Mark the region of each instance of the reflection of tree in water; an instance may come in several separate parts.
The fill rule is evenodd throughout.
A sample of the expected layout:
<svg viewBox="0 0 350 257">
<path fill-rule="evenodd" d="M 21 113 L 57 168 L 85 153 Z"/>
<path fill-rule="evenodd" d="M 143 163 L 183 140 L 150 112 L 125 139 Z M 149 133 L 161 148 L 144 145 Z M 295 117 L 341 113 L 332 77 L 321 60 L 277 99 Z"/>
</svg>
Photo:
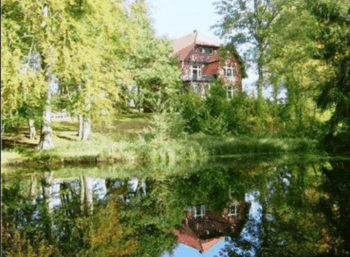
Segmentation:
<svg viewBox="0 0 350 257">
<path fill-rule="evenodd" d="M 327 254 L 343 256 L 350 255 L 350 182 L 349 161 L 330 161 L 332 169 L 323 168 L 322 171 L 325 176 L 325 179 L 320 187 L 323 190 L 324 194 L 320 202 L 320 210 L 324 213 L 327 224 L 327 228 L 324 233 L 322 240 L 323 246 L 327 250 Z"/>
<path fill-rule="evenodd" d="M 348 243 L 349 233 L 347 229 L 349 222 L 349 176 L 346 169 L 347 162 L 331 162 L 333 170 L 322 168 L 323 163 L 307 163 L 283 165 L 277 165 L 275 171 L 272 165 L 226 165 L 222 164 L 184 175 L 176 175 L 159 177 L 149 176 L 146 180 L 133 178 L 110 178 L 102 181 L 106 194 L 102 200 L 93 191 L 94 179 L 82 176 L 72 179 L 53 179 L 54 173 L 49 172 L 16 179 L 3 178 L 3 194 L 2 198 L 3 216 L 2 222 L 3 238 L 3 251 L 9 252 L 10 246 L 15 244 L 15 238 L 20 238 L 18 248 L 29 257 L 30 245 L 34 250 L 33 256 L 40 256 L 39 249 L 41 243 L 57 256 L 79 255 L 102 256 L 110 253 L 116 256 L 115 252 L 126 253 L 125 246 L 130 246 L 129 256 L 159 256 L 166 250 L 171 251 L 177 243 L 172 231 L 183 222 L 186 207 L 204 204 L 213 212 L 220 213 L 230 201 L 230 190 L 238 200 L 244 199 L 244 193 L 255 189 L 261 193 L 259 200 L 264 207 L 263 228 L 260 232 L 254 223 L 248 219 L 246 224 L 247 233 L 260 236 L 264 241 L 259 253 L 260 256 L 291 256 L 346 255 L 349 250 Z M 255 246 L 249 240 L 236 238 L 241 248 L 249 249 Z M 269 199 L 268 184 L 271 180 L 274 193 Z M 122 231 L 112 239 L 115 230 Z M 50 194 L 50 190 L 57 192 L 57 196 Z M 60 205 L 55 204 L 56 199 L 60 199 Z M 132 181 L 139 181 L 131 187 Z M 147 185 L 143 189 L 143 182 Z"/>
<path fill-rule="evenodd" d="M 53 179 L 53 172 L 46 172 L 39 175 L 32 175 L 30 179 L 22 178 L 15 179 L 3 186 L 2 237 L 2 252 L 8 256 L 54 256 L 76 256 L 123 256 L 131 253 L 135 250 L 133 240 L 129 239 L 131 227 L 122 222 L 118 210 L 121 206 L 115 201 L 107 201 L 104 207 L 100 204 L 93 213 L 92 191 L 88 181 L 90 178 L 81 177 L 77 180 L 59 181 Z M 53 200 L 57 200 L 53 187 L 59 188 L 58 192 L 60 204 L 54 206 Z M 110 210 L 105 212 L 100 210 Z M 109 255 L 105 251 L 111 252 Z"/>
<path fill-rule="evenodd" d="M 348 256 L 350 252 L 349 240 L 350 236 L 349 228 L 350 220 L 350 175 L 348 168 L 350 163 L 346 161 L 330 161 L 332 162 L 306 163 L 283 166 L 277 166 L 275 170 L 271 170 L 270 182 L 267 186 L 273 195 L 266 195 L 260 199 L 264 205 L 263 228 L 261 236 L 263 243 L 258 252 L 257 256 Z M 244 256 L 232 251 L 232 244 L 227 244 L 221 256 Z M 236 242 L 243 250 L 251 245 L 243 240 Z"/>
<path fill-rule="evenodd" d="M 53 172 L 46 172 L 41 174 L 33 175 L 29 178 L 14 179 L 8 184 L 5 178 L 3 190 L 3 218 L 2 227 L 4 244 L 2 250 L 8 256 L 15 254 L 25 254 L 22 256 L 48 256 L 52 253 L 58 256 L 159 256 L 165 249 L 171 251 L 176 244 L 176 240 L 166 223 L 172 218 L 165 212 L 161 212 L 153 195 L 146 196 L 145 181 L 134 178 L 121 179 L 117 178 L 111 178 L 104 181 L 100 179 L 106 187 L 105 196 L 97 201 L 98 198 L 93 186 L 96 182 L 92 178 L 81 176 L 75 179 L 56 179 Z M 42 254 L 42 250 L 31 252 L 29 248 L 38 249 L 41 242 L 47 255 Z M 11 247 L 19 240 L 18 248 Z"/>
</svg>

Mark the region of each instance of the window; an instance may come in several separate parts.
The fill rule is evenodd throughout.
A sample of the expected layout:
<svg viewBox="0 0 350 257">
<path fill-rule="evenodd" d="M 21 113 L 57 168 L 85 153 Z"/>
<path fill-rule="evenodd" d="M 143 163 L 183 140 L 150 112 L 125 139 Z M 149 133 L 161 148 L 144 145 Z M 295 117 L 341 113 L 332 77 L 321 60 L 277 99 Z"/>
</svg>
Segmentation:
<svg viewBox="0 0 350 257">
<path fill-rule="evenodd" d="M 202 47 L 201 50 L 202 53 L 205 54 L 212 54 L 213 53 L 213 49 L 209 48 Z"/>
<path fill-rule="evenodd" d="M 224 68 L 224 72 L 225 76 L 229 77 L 233 77 L 234 71 L 234 67 L 231 65 L 226 65 Z"/>
<path fill-rule="evenodd" d="M 195 80 L 200 79 L 201 77 L 201 67 L 198 65 L 192 65 L 191 68 L 191 78 Z"/>
<path fill-rule="evenodd" d="M 229 209 L 228 216 L 237 216 L 238 212 L 238 204 L 234 204 L 232 205 L 231 205 Z"/>
<path fill-rule="evenodd" d="M 235 92 L 235 87 L 232 85 L 228 86 L 226 88 L 226 97 L 228 98 L 232 98 Z"/>
<path fill-rule="evenodd" d="M 205 205 L 200 205 L 202 206 L 197 206 L 193 207 L 193 217 L 196 218 L 204 218 L 205 212 Z"/>
<path fill-rule="evenodd" d="M 193 88 L 194 92 L 198 94 L 199 92 L 199 85 L 197 84 L 193 84 Z"/>
<path fill-rule="evenodd" d="M 202 87 L 202 92 L 201 93 L 202 97 L 206 97 L 210 89 L 210 84 L 204 84 Z"/>
</svg>

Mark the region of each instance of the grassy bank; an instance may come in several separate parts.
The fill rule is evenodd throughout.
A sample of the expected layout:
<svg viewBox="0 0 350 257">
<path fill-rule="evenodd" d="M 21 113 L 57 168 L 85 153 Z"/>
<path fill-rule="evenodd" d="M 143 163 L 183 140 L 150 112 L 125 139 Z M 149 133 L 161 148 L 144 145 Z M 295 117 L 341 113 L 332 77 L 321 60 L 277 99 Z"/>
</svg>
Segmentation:
<svg viewBox="0 0 350 257">
<path fill-rule="evenodd" d="M 203 148 L 207 150 L 209 155 L 220 155 L 243 154 L 241 153 L 249 154 L 253 154 L 264 153 L 268 154 L 289 153 L 302 153 L 306 152 L 311 153 L 319 153 L 320 149 L 318 141 L 307 138 L 276 138 L 272 137 L 268 138 L 257 138 L 245 136 L 233 137 L 234 136 L 220 137 L 210 136 L 203 134 L 198 134 L 190 137 L 190 139 L 195 141 L 199 143 Z"/>
<path fill-rule="evenodd" d="M 161 143 L 154 140 L 148 141 L 139 135 L 149 126 L 151 116 L 148 114 L 139 115 L 135 114 L 117 118 L 111 125 L 107 126 L 103 124 L 93 124 L 92 129 L 93 132 L 88 141 L 80 141 L 77 134 L 78 123 L 70 118 L 53 120 L 53 133 L 52 137 L 55 147 L 49 150 L 39 151 L 35 148 L 39 141 L 38 135 L 35 139 L 29 139 L 28 132 L 28 128 L 24 126 L 16 133 L 6 133 L 2 134 L 2 143 L 1 164 L 14 164 L 29 161 L 34 161 L 69 162 L 105 162 L 109 163 L 124 162 L 131 162 L 136 164 L 145 163 L 155 163 L 164 162 L 171 163 L 186 160 L 192 160 L 205 157 L 205 153 L 198 143 L 190 142 L 184 139 L 180 140 L 169 139 Z"/>
<path fill-rule="evenodd" d="M 35 148 L 39 141 L 39 136 L 35 139 L 29 139 L 26 127 L 21 128 L 18 133 L 2 133 L 2 143 L 1 164 L 12 164 L 27 161 L 76 162 L 105 162 L 109 163 L 124 162 L 137 164 L 144 163 L 175 163 L 180 161 L 193 160 L 215 155 L 244 154 L 254 154 L 261 153 L 274 154 L 310 152 L 318 152 L 317 141 L 306 138 L 254 138 L 245 136 L 235 137 L 231 136 L 221 137 L 210 136 L 200 133 L 175 139 L 157 140 L 157 135 L 150 136 L 144 131 L 151 123 L 151 114 L 139 115 L 135 114 L 117 118 L 111 125 L 93 124 L 91 138 L 87 141 L 80 141 L 77 135 L 78 123 L 70 118 L 53 120 L 53 140 L 55 148 L 43 151 L 39 151 Z"/>
</svg>

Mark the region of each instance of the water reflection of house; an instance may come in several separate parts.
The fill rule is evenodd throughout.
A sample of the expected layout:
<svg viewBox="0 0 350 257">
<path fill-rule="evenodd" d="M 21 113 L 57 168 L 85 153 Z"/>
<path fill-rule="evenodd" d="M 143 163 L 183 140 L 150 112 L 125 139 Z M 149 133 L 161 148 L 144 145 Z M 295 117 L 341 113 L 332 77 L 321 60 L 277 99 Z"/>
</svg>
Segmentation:
<svg viewBox="0 0 350 257">
<path fill-rule="evenodd" d="M 173 231 L 175 235 L 178 239 L 178 242 L 194 248 L 198 250 L 202 253 L 206 252 L 223 239 L 225 235 L 232 234 L 236 232 L 243 218 L 245 206 L 245 203 L 233 202 L 229 207 L 219 214 L 215 214 L 207 210 L 205 205 L 194 206 L 186 209 L 186 217 L 182 224 L 182 229 Z"/>
</svg>

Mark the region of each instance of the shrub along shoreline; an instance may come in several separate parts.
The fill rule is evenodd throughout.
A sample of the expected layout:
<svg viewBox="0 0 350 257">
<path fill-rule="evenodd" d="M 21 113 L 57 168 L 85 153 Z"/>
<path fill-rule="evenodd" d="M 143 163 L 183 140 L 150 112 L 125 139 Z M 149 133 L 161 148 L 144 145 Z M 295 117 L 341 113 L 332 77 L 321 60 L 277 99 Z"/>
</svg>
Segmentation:
<svg viewBox="0 0 350 257">
<path fill-rule="evenodd" d="M 185 138 L 167 139 L 162 141 L 156 140 L 147 140 L 145 134 L 140 136 L 122 140 L 114 140 L 107 136 L 95 132 L 88 141 L 61 141 L 55 144 L 55 148 L 47 150 L 37 151 L 18 147 L 9 151 L 2 151 L 1 156 L 1 161 L 2 165 L 15 165 L 21 163 L 40 162 L 67 163 L 91 163 L 96 162 L 115 163 L 119 162 L 126 163 L 132 163 L 136 165 L 152 163 L 172 163 L 202 159 L 204 160 L 211 156 L 222 155 L 247 154 L 258 154 L 262 153 L 267 154 L 302 153 L 323 153 L 319 150 L 317 141 L 306 138 L 254 138 L 246 136 L 237 137 L 229 136 L 224 137 L 214 136 L 210 136 L 200 133 L 187 136 Z"/>
</svg>

